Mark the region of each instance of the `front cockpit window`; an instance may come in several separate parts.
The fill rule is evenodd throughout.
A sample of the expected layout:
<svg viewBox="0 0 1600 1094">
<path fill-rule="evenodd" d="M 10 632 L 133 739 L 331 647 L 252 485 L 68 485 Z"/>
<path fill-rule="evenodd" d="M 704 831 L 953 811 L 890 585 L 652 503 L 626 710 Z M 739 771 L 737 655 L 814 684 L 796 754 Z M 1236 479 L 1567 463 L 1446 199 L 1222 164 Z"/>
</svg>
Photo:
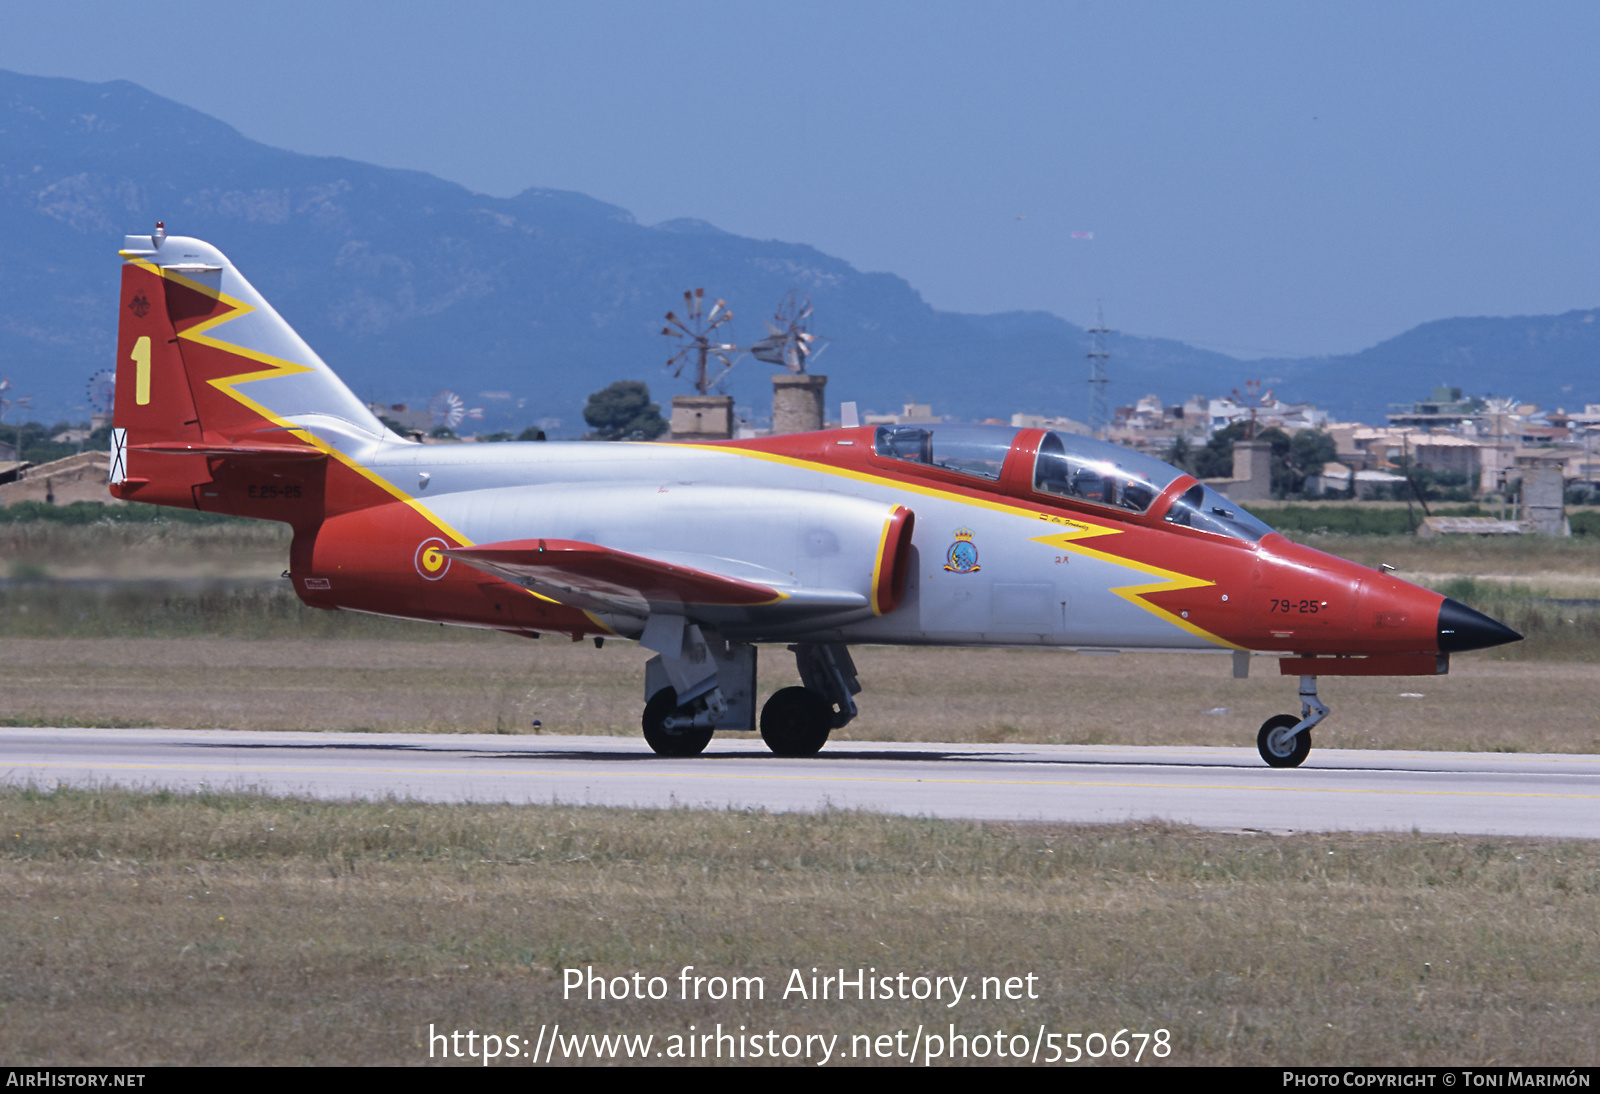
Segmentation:
<svg viewBox="0 0 1600 1094">
<path fill-rule="evenodd" d="M 1208 532 L 1223 535 L 1253 543 L 1272 532 L 1271 528 L 1210 487 L 1197 483 L 1175 500 L 1164 518 L 1167 522 Z"/>
<path fill-rule="evenodd" d="M 874 438 L 874 451 L 881 457 L 937 468 L 998 483 L 1006 459 L 1018 430 L 993 427 L 934 424 L 929 426 L 898 425 L 877 427 Z"/>
<path fill-rule="evenodd" d="M 1040 443 L 1034 469 L 1034 490 L 1079 501 L 1141 513 L 1145 512 L 1166 487 L 1182 474 L 1178 469 L 1142 454 L 1087 438 L 1053 431 L 1045 434 Z"/>
</svg>

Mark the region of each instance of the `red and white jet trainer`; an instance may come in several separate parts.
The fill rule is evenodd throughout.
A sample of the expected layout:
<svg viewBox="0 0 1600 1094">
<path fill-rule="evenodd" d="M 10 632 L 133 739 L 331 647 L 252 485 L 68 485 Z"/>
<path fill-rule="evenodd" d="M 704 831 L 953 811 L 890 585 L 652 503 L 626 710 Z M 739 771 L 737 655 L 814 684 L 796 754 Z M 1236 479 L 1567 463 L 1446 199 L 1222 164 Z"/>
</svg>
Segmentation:
<svg viewBox="0 0 1600 1094">
<path fill-rule="evenodd" d="M 1257 738 L 1262 757 L 1275 767 L 1300 765 L 1327 710 L 1316 695 L 1317 676 L 1441 674 L 1452 653 L 1518 640 L 1516 632 L 1466 606 L 1404 581 L 1290 542 L 1187 473 L 1131 450 L 1051 430 L 955 425 L 865 427 L 715 444 L 541 443 L 422 445 L 384 427 L 213 245 L 157 232 L 126 238 L 121 292 L 111 491 L 118 498 L 284 522 L 294 529 L 289 576 L 305 604 L 515 632 L 633 639 L 657 654 L 647 664 L 643 735 L 658 754 L 698 754 L 717 730 L 755 731 L 757 643 L 784 643 L 795 653 L 804 686 L 781 689 L 760 708 L 759 732 L 777 754 L 812 755 L 858 712 L 850 643 L 1232 651 L 1241 675 L 1253 650 L 1282 654 L 1281 672 L 1300 677 L 1301 714 L 1269 718 Z"/>
</svg>

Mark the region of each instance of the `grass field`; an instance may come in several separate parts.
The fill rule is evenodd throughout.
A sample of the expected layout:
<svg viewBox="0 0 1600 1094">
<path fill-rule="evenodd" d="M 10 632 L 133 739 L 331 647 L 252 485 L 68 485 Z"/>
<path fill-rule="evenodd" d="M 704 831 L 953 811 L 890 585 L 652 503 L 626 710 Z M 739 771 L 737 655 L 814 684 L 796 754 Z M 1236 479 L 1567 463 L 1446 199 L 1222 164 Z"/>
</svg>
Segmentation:
<svg viewBox="0 0 1600 1094">
<path fill-rule="evenodd" d="M 849 1036 L 958 1025 L 965 1032 L 1171 1032 L 1171 1064 L 1594 1064 L 1600 1044 L 1600 844 L 1390 836 L 1239 836 L 1154 826 L 1083 828 L 962 824 L 837 812 L 822 815 L 331 803 L 77 791 L 46 794 L 0 791 L 0 1057 L 11 1064 L 424 1063 L 429 1026 L 534 1037 L 541 1023 L 560 1022 L 566 1033 L 685 1034 L 689 1025 Z M 791 969 L 969 976 L 1036 977 L 1037 1000 L 940 1003 L 781 1000 Z M 605 974 L 668 977 L 675 994 L 660 1002 L 561 1000 L 562 969 L 592 965 Z M 708 975 L 764 977 L 764 1002 L 680 1002 L 675 991 L 682 965 Z"/>
<path fill-rule="evenodd" d="M 0 724 L 306 730 L 510 733 L 548 732 L 638 735 L 646 651 L 631 643 L 608 643 L 604 650 L 560 640 L 530 641 L 485 634 L 460 641 L 176 639 L 37 640 L 0 638 Z M 1278 676 L 1275 660 L 1259 658 L 1249 680 L 1234 680 L 1226 656 L 1170 654 L 1081 655 L 1049 651 L 942 650 L 865 647 L 853 651 L 863 682 L 860 717 L 832 739 L 1248 746 L 1266 717 L 1296 709 L 1295 680 Z M 1589 663 L 1494 660 L 1484 655 L 1458 656 L 1446 678 L 1328 678 L 1321 693 L 1335 713 L 1315 733 L 1317 747 L 1600 752 L 1600 710 L 1593 701 L 1598 671 Z M 792 657 L 780 647 L 766 647 L 761 668 L 762 695 L 798 682 Z"/>
</svg>

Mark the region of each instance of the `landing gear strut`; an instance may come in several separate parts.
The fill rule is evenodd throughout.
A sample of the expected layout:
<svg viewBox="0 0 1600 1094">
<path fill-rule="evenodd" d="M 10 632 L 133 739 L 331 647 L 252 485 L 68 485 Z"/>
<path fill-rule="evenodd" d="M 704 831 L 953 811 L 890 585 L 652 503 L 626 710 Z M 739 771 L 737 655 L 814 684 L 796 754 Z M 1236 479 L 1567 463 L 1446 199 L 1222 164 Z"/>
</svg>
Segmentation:
<svg viewBox="0 0 1600 1094">
<path fill-rule="evenodd" d="M 1318 698 L 1316 676 L 1301 676 L 1299 691 L 1302 708 L 1301 716 L 1281 715 L 1269 719 L 1261 726 L 1257 741 L 1259 753 L 1269 766 L 1285 768 L 1300 766 L 1310 753 L 1312 745 L 1310 730 L 1328 715 L 1330 709 Z"/>
</svg>

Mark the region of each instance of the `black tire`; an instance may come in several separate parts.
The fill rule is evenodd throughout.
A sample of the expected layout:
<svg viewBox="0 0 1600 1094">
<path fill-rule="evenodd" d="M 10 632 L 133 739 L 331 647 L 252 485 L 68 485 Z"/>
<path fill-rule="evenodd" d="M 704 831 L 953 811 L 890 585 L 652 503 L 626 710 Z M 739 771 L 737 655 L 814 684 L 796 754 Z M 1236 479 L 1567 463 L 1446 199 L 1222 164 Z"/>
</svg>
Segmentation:
<svg viewBox="0 0 1600 1094">
<path fill-rule="evenodd" d="M 1295 736 L 1292 750 L 1288 752 L 1275 751 L 1270 744 L 1274 731 L 1290 728 L 1300 723 L 1301 719 L 1292 715 L 1280 715 L 1269 719 L 1262 725 L 1258 735 L 1258 751 L 1269 766 L 1281 768 L 1291 768 L 1300 766 L 1308 756 L 1312 748 L 1311 733 L 1309 729 Z"/>
<path fill-rule="evenodd" d="M 642 719 L 643 736 L 651 748 L 658 755 L 679 757 L 694 756 L 704 751 L 713 736 L 713 730 L 709 728 L 697 729 L 667 730 L 662 723 L 677 710 L 675 691 L 671 688 L 664 688 L 656 693 L 646 705 Z"/>
<path fill-rule="evenodd" d="M 763 707 L 760 717 L 760 734 L 770 750 L 777 755 L 797 757 L 814 755 L 825 745 L 831 731 L 833 711 L 822 696 L 804 687 L 795 686 L 782 689 L 773 694 Z"/>
</svg>

